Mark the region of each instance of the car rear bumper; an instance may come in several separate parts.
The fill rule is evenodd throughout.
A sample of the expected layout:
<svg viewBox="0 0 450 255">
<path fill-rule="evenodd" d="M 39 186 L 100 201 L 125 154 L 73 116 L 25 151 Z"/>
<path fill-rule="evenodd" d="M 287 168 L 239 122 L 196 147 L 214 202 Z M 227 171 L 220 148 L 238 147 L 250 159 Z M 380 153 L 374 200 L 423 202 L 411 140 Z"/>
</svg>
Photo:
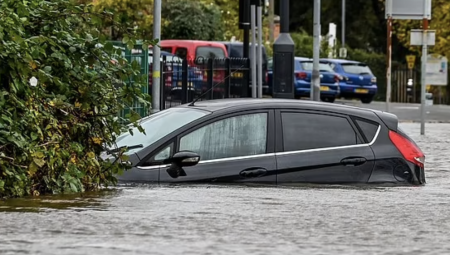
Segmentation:
<svg viewBox="0 0 450 255">
<path fill-rule="evenodd" d="M 340 89 L 339 85 L 335 84 L 331 84 L 323 83 L 322 85 L 321 83 L 321 88 L 320 95 L 323 97 L 337 97 L 340 93 Z M 297 82 L 295 88 L 295 95 L 298 96 L 305 97 L 309 97 L 311 89 L 310 88 L 310 83 Z"/>
<path fill-rule="evenodd" d="M 354 85 L 340 82 L 342 83 L 339 84 L 340 88 L 340 96 L 345 97 L 357 98 L 361 98 L 374 97 L 377 92 L 377 85 L 363 85 L 365 86 L 359 85 Z"/>
</svg>

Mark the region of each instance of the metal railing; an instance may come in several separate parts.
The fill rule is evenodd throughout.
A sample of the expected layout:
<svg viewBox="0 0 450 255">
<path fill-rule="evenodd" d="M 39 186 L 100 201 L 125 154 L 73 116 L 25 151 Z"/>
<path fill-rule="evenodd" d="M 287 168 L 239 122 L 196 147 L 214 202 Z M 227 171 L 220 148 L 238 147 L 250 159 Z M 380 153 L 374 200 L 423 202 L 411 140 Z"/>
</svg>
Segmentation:
<svg viewBox="0 0 450 255">
<path fill-rule="evenodd" d="M 249 60 L 245 58 L 204 59 L 197 59 L 193 60 L 185 59 L 169 59 L 165 56 L 162 56 L 161 67 L 162 72 L 160 85 L 161 97 L 161 110 L 189 102 L 200 96 L 199 101 L 204 100 L 240 97 L 249 97 Z M 151 78 L 149 81 L 149 91 L 152 91 Z"/>
</svg>

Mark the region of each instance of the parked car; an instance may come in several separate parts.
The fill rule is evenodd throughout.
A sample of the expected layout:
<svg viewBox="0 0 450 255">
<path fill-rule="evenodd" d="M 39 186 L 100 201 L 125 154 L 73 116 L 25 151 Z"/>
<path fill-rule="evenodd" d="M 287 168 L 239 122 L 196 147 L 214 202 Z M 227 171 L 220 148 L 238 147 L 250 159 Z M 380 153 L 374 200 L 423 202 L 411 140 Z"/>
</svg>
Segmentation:
<svg viewBox="0 0 450 255">
<path fill-rule="evenodd" d="M 313 65 L 313 60 L 309 58 L 299 57 L 294 57 L 294 71 L 295 75 L 294 79 L 295 95 L 296 98 L 306 97 L 310 97 L 312 75 Z M 322 101 L 330 102 L 333 103 L 340 92 L 340 88 L 339 84 L 340 80 L 340 76 L 336 73 L 333 70 L 329 65 L 319 63 L 320 75 L 320 97 Z M 273 77 L 272 60 L 269 66 L 270 68 L 268 72 L 268 81 L 272 90 Z"/>
<path fill-rule="evenodd" d="M 161 51 L 161 56 L 160 61 L 164 63 L 164 72 L 163 70 L 164 79 L 166 82 L 166 86 L 167 90 L 165 91 L 166 95 L 173 95 L 179 97 L 182 85 L 182 64 L 183 60 L 175 55 L 165 51 Z M 198 94 L 201 92 L 203 79 L 203 74 L 198 67 L 192 66 L 188 64 L 188 90 L 193 92 L 194 94 Z M 153 53 L 153 49 L 150 49 L 149 52 L 150 78 L 151 78 L 152 73 Z M 150 85 L 151 84 L 150 80 L 149 81 Z"/>
<path fill-rule="evenodd" d="M 162 50 L 173 54 L 183 59 L 187 59 L 191 66 L 195 66 L 202 69 L 203 75 L 203 89 L 204 91 L 208 89 L 208 79 L 206 59 L 214 58 L 217 59 L 224 59 L 228 57 L 227 51 L 224 45 L 220 43 L 207 41 L 195 40 L 161 40 L 159 44 Z M 213 70 L 213 84 L 219 83 L 223 83 L 225 79 L 225 70 Z M 216 87 L 214 91 L 221 92 L 223 91 L 223 87 Z"/>
<path fill-rule="evenodd" d="M 227 50 L 229 58 L 243 58 L 244 56 L 243 51 L 244 47 L 243 46 L 243 42 L 220 41 L 219 43 L 224 44 Z M 269 89 L 267 77 L 268 67 L 268 58 L 265 46 L 262 44 L 262 73 L 259 75 L 262 81 L 263 89 L 263 94 L 270 94 Z M 235 72 L 231 75 L 233 80 L 243 79 L 243 72 Z M 251 69 L 248 71 L 249 77 L 250 87 L 251 89 L 252 80 L 251 73 Z M 251 62 L 253 58 L 250 48 L 249 44 L 249 58 Z M 236 82 L 237 84 L 241 84 L 243 82 Z M 251 65 L 250 63 L 250 69 Z"/>
<path fill-rule="evenodd" d="M 340 96 L 345 98 L 352 99 L 360 99 L 362 103 L 368 104 L 372 102 L 377 92 L 377 79 L 372 72 L 370 68 L 367 64 L 361 62 L 349 60 L 339 59 L 321 59 L 320 62 L 326 64 L 330 65 L 333 70 L 339 74 L 342 78 L 340 84 L 341 92 Z"/>
<path fill-rule="evenodd" d="M 118 147 L 127 148 L 128 162 L 134 167 L 118 177 L 120 182 L 142 182 L 152 183 L 180 182 L 225 182 L 277 184 L 296 183 L 389 183 L 421 185 L 425 183 L 424 165 L 425 159 L 424 154 L 412 139 L 398 127 L 398 118 L 393 114 L 369 109 L 304 100 L 282 99 L 261 99 L 239 98 L 229 99 L 206 100 L 166 109 L 142 119 L 141 125 L 147 134 L 139 132 L 137 128 L 133 128 L 132 133 L 124 133 L 119 136 L 116 143 Z M 115 160 L 110 154 L 115 151 L 111 148 L 101 156 L 107 160 Z"/>
</svg>

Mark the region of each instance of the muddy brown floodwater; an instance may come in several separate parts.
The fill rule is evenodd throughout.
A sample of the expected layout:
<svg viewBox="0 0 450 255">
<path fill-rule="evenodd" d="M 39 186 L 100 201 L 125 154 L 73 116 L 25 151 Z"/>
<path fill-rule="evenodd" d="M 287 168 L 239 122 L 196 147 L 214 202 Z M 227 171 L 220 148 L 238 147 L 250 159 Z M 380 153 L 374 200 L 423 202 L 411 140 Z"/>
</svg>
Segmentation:
<svg viewBox="0 0 450 255">
<path fill-rule="evenodd" d="M 111 255 L 116 254 L 331 254 L 450 254 L 450 124 L 427 124 L 426 136 L 419 136 L 419 125 L 403 123 L 402 128 L 414 138 L 425 152 L 427 157 L 426 185 L 419 187 L 382 187 L 322 186 L 279 187 L 219 186 L 206 185 L 184 186 L 174 186 L 160 185 L 119 188 L 82 197 L 74 196 L 17 199 L 0 202 L 0 254 L 44 254 L 48 255 L 79 254 Z"/>
</svg>

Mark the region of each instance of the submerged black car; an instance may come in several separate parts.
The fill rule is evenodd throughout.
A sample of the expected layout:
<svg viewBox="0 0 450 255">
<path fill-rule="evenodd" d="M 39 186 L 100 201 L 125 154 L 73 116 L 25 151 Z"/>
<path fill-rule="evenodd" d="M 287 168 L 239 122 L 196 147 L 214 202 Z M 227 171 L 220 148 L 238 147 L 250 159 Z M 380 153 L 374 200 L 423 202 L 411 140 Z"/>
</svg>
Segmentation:
<svg viewBox="0 0 450 255">
<path fill-rule="evenodd" d="M 133 135 L 126 133 L 120 136 L 117 141 L 118 146 L 128 146 L 128 154 L 133 167 L 117 178 L 122 182 L 144 182 L 148 183 L 179 182 L 228 182 L 278 184 L 301 183 L 341 184 L 362 183 L 396 183 L 420 185 L 425 183 L 424 166 L 425 155 L 410 137 L 399 129 L 397 116 L 388 113 L 362 108 L 333 104 L 299 100 L 281 99 L 246 99 L 225 99 L 202 101 L 163 110 L 142 120 L 141 125 L 146 131 L 146 135 L 135 129 Z"/>
</svg>

